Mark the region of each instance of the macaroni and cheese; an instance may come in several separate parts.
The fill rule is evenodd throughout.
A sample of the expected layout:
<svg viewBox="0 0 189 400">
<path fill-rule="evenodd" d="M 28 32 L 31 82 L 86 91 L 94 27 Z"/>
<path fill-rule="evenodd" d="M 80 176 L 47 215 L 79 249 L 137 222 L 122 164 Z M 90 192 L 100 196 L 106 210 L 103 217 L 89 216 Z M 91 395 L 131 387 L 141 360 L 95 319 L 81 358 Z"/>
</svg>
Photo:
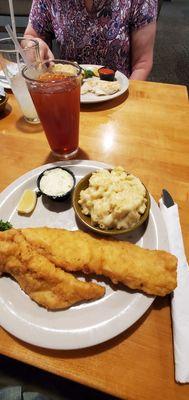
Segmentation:
<svg viewBox="0 0 189 400">
<path fill-rule="evenodd" d="M 131 174 L 129 174 L 121 167 L 116 167 L 111 170 L 100 170 L 93 173 L 89 180 L 89 186 L 86 190 L 81 190 L 79 202 L 83 214 L 90 215 L 93 226 L 98 226 L 102 229 L 127 229 L 134 226 L 140 219 L 142 214 L 145 212 L 147 203 L 146 190 L 140 179 Z"/>
</svg>

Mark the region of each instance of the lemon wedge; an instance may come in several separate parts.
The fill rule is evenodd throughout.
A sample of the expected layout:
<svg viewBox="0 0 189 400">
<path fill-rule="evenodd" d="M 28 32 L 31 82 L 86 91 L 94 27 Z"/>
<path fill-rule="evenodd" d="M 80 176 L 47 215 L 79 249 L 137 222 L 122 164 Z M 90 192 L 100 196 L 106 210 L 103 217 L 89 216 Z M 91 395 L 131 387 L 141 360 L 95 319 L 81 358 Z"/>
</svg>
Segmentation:
<svg viewBox="0 0 189 400">
<path fill-rule="evenodd" d="M 99 75 L 98 68 L 94 68 L 93 70 L 94 76 L 99 77 Z"/>
<path fill-rule="evenodd" d="M 37 197 L 36 192 L 30 189 L 26 189 L 23 193 L 18 204 L 17 209 L 18 213 L 23 214 L 27 214 L 31 213 L 34 209 L 37 201 Z"/>
</svg>

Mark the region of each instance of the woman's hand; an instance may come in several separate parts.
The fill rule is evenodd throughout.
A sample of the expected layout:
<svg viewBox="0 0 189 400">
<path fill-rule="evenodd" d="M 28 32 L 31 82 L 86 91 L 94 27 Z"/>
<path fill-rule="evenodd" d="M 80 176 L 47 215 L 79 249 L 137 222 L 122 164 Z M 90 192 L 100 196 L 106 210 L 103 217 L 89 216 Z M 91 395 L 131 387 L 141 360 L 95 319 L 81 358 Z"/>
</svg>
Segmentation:
<svg viewBox="0 0 189 400">
<path fill-rule="evenodd" d="M 54 58 L 54 56 L 46 42 L 42 39 L 43 38 L 38 37 L 36 32 L 32 27 L 30 23 L 29 23 L 27 27 L 25 32 L 24 37 L 26 37 L 29 39 L 33 39 L 37 41 L 38 41 L 39 45 L 39 49 L 41 61 L 50 59 Z"/>
<path fill-rule="evenodd" d="M 41 61 L 46 60 L 48 60 L 54 58 L 54 56 L 47 44 L 46 45 L 45 41 L 40 38 L 33 38 L 38 41 L 39 45 L 39 49 Z"/>
</svg>

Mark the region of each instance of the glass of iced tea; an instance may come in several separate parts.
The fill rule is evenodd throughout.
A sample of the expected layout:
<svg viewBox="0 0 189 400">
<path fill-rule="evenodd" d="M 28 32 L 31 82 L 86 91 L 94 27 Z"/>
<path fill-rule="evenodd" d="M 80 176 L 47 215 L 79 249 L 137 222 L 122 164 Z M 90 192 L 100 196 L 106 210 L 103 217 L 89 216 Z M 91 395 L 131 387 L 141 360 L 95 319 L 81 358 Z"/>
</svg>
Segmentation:
<svg viewBox="0 0 189 400">
<path fill-rule="evenodd" d="M 30 93 L 42 124 L 50 147 L 54 155 L 55 155 L 63 159 L 68 159 L 74 157 L 78 150 L 79 142 L 79 126 L 80 104 L 81 67 L 77 64 L 78 63 L 54 59 L 31 65 L 24 68 L 22 72 L 27 84 Z"/>
</svg>

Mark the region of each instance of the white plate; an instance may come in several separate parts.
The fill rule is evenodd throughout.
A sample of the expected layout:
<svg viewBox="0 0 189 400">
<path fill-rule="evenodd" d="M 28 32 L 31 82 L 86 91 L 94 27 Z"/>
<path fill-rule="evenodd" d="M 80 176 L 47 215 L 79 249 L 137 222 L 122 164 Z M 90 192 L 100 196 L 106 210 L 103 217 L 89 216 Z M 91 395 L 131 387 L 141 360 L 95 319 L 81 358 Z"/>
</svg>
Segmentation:
<svg viewBox="0 0 189 400">
<path fill-rule="evenodd" d="M 105 95 L 98 96 L 93 93 L 88 93 L 81 95 L 81 103 L 87 103 L 85 104 L 92 103 L 97 103 L 106 101 L 120 96 L 121 95 L 128 89 L 129 85 L 129 81 L 127 77 L 122 73 L 116 70 L 115 77 L 120 84 L 121 90 L 111 95 Z M 81 66 L 84 69 L 90 69 L 92 70 L 97 68 L 98 69 L 102 66 L 97 65 L 83 64 L 79 66 Z"/>
<path fill-rule="evenodd" d="M 75 305 L 66 310 L 52 312 L 40 307 L 23 292 L 15 281 L 8 277 L 1 277 L 0 282 L 0 322 L 3 328 L 20 339 L 34 345 L 54 349 L 76 349 L 91 346 L 105 341 L 114 337 L 128 328 L 143 315 L 153 302 L 154 298 L 122 287 L 115 289 L 104 280 L 100 283 L 106 287 L 106 293 L 104 297 L 98 300 Z M 16 209 L 17 204 L 24 189 L 29 188 L 36 189 L 36 180 L 39 174 L 44 170 L 55 165 L 64 165 L 72 170 L 78 181 L 86 174 L 97 169 L 112 167 L 103 163 L 79 160 L 68 162 L 60 162 L 44 165 L 27 173 L 15 181 L 0 194 L 0 219 L 8 220 L 16 227 L 27 227 L 44 226 L 64 228 L 71 230 L 77 229 L 73 208 L 67 206 L 71 203 L 44 203 L 42 197 L 38 198 L 36 209 L 30 217 L 18 215 Z M 145 248 L 169 250 L 166 231 L 159 208 L 153 198 L 151 198 L 151 210 L 147 228 L 145 232 L 141 230 L 127 237 L 127 239 Z"/>
<path fill-rule="evenodd" d="M 0 84 L 6 89 L 11 89 L 11 88 L 7 80 L 3 71 L 1 69 L 0 71 Z M 2 79 L 1 76 L 5 77 L 5 79 Z"/>
</svg>

